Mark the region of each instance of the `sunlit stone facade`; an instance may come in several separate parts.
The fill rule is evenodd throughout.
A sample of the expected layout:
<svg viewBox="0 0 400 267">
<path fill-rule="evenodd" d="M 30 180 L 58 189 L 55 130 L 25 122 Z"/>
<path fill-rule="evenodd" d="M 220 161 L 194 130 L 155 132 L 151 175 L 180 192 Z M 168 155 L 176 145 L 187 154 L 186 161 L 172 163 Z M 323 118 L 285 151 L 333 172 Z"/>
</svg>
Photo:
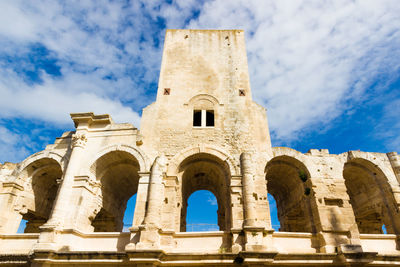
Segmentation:
<svg viewBox="0 0 400 267">
<path fill-rule="evenodd" d="M 75 131 L 65 133 L 52 144 L 18 164 L 6 163 L 0 166 L 0 262 L 8 265 L 57 266 L 68 264 L 110 266 L 161 266 L 214 265 L 337 266 L 368 265 L 383 266 L 400 264 L 399 238 L 400 230 L 400 157 L 394 152 L 386 154 L 352 151 L 334 156 L 324 149 L 313 149 L 304 154 L 289 148 L 271 146 L 269 131 L 265 109 L 252 101 L 243 30 L 168 30 L 166 34 L 158 91 L 156 101 L 144 109 L 140 131 L 129 123 L 114 123 L 109 115 L 95 115 L 91 113 L 72 113 L 71 117 L 76 127 Z M 186 232 L 187 201 L 190 195 L 197 190 L 210 190 L 218 201 L 218 224 L 220 231 L 206 232 Z M 128 232 L 123 232 L 123 218 L 127 202 L 136 193 L 137 198 L 132 226 Z M 279 232 L 272 229 L 267 193 L 275 198 L 281 227 Z M 16 234 L 21 219 L 28 220 L 24 234 Z"/>
</svg>

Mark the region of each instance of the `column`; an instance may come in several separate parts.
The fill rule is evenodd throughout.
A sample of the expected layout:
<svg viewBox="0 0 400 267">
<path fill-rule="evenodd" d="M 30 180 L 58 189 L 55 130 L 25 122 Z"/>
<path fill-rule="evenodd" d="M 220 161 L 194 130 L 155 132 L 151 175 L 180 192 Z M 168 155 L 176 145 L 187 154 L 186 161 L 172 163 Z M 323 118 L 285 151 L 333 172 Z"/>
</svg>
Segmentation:
<svg viewBox="0 0 400 267">
<path fill-rule="evenodd" d="M 77 131 L 72 137 L 72 149 L 68 164 L 65 171 L 61 185 L 56 198 L 50 218 L 44 225 L 40 227 L 41 231 L 41 234 L 39 238 L 39 243 L 44 243 L 48 244 L 55 243 L 56 233 L 63 229 L 69 216 L 74 213 L 75 207 L 71 205 L 72 188 L 74 183 L 74 177 L 77 172 L 84 154 L 84 149 L 87 141 L 86 134 Z M 48 248 L 53 247 L 53 245 L 45 246 L 38 244 L 38 248 Z"/>
<path fill-rule="evenodd" d="M 241 164 L 241 168 L 243 188 L 244 212 L 244 226 L 255 226 L 255 200 L 253 196 L 254 190 L 253 170 L 252 166 L 251 157 L 249 153 L 245 152 L 240 155 Z"/>
<path fill-rule="evenodd" d="M 164 169 L 166 164 L 166 160 L 164 155 L 157 157 L 153 165 L 151 172 L 149 189 L 148 206 L 146 214 L 144 221 L 144 224 L 149 227 L 154 227 L 158 228 L 160 219 L 161 211 L 161 207 L 163 200 L 163 187 L 162 182 Z"/>
<path fill-rule="evenodd" d="M 243 152 L 240 157 L 241 163 L 242 182 L 243 190 L 244 212 L 244 223 L 245 243 L 246 241 L 245 248 L 246 251 L 263 251 L 266 249 L 264 243 L 264 227 L 257 227 L 256 220 L 255 199 L 253 195 L 255 191 L 254 188 L 254 178 L 253 180 L 255 170 L 251 158 L 251 154 L 247 152 Z"/>
<path fill-rule="evenodd" d="M 150 172 L 139 172 L 139 179 L 137 192 L 135 210 L 134 208 L 134 213 L 132 226 L 132 230 L 137 230 L 138 226 L 139 226 L 143 223 L 145 215 L 146 209 L 146 203 L 147 201 L 149 188 Z"/>
<path fill-rule="evenodd" d="M 161 209 L 164 198 L 163 183 L 162 185 L 163 179 L 164 171 L 166 164 L 166 158 L 162 155 L 156 158 L 151 170 L 149 185 L 149 191 L 147 201 L 147 208 L 144 220 L 143 225 L 139 226 L 140 232 L 140 241 L 135 247 L 133 243 L 128 244 L 126 248 L 127 251 L 137 249 L 145 250 L 152 249 L 160 249 L 160 237 L 159 233 L 161 217 Z"/>
<path fill-rule="evenodd" d="M 22 218 L 23 214 L 27 212 L 26 207 L 16 206 L 18 198 L 20 197 L 21 193 L 24 189 L 22 186 L 15 182 L 6 182 L 6 181 L 2 183 L 3 190 L 0 194 L 0 233 L 13 234 L 17 232 L 20 222 Z"/>
</svg>

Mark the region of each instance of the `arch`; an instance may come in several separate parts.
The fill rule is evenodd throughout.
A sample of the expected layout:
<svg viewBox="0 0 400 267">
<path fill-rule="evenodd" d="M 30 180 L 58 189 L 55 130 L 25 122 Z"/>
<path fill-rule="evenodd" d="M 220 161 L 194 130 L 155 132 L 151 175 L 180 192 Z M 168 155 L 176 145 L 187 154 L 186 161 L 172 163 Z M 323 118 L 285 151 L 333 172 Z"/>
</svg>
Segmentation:
<svg viewBox="0 0 400 267">
<path fill-rule="evenodd" d="M 203 100 L 209 101 L 214 105 L 224 105 L 220 103 L 217 98 L 211 95 L 207 94 L 199 94 L 197 95 L 192 97 L 185 105 L 187 105 L 191 107 L 193 107 L 196 102 Z"/>
<path fill-rule="evenodd" d="M 231 217 L 230 184 L 231 177 L 229 165 L 226 160 L 224 160 L 212 154 L 206 153 L 195 153 L 197 154 L 192 154 L 179 163 L 177 176 L 181 185 L 180 202 L 182 203 L 181 208 L 180 224 L 179 225 L 180 231 L 186 231 L 186 223 L 187 201 L 191 194 L 199 190 L 208 190 L 217 198 L 218 206 L 218 224 L 221 231 L 228 230 L 231 228 Z"/>
<path fill-rule="evenodd" d="M 61 155 L 52 151 L 43 150 L 43 151 L 38 152 L 30 156 L 20 163 L 18 167 L 15 171 L 14 176 L 18 177 L 27 167 L 29 165 L 38 160 L 47 158 L 56 161 L 60 166 L 62 171 L 64 172 L 64 168 L 65 168 L 64 164 L 62 164 L 63 158 Z"/>
<path fill-rule="evenodd" d="M 36 155 L 22 165 L 24 168 L 19 173 L 18 179 L 24 181 L 23 185 L 24 189 L 17 201 L 17 211 L 22 215 L 18 218 L 28 221 L 24 233 L 39 233 L 39 227 L 45 223 L 49 218 L 54 205 L 59 186 L 58 182 L 62 177 L 63 171 L 60 163 L 61 157 L 53 156 L 58 154 L 48 154 L 49 158 L 42 154 Z"/>
<path fill-rule="evenodd" d="M 273 158 L 268 162 L 265 168 L 265 178 L 267 182 L 267 190 L 273 197 L 275 199 L 278 212 L 278 218 L 280 222 L 280 231 L 293 232 L 316 232 L 314 218 L 317 216 L 314 216 L 312 207 L 312 197 L 310 175 L 308 168 L 298 159 L 294 157 L 286 155 L 286 153 L 281 153 L 285 155 L 280 155 Z"/>
<path fill-rule="evenodd" d="M 305 162 L 305 155 L 302 153 L 294 149 L 286 147 L 273 147 L 272 149 L 273 155 L 274 157 L 287 156 L 291 158 L 295 159 L 300 162 Z"/>
<path fill-rule="evenodd" d="M 123 228 L 123 219 L 127 203 L 130 198 L 137 193 L 139 177 L 140 165 L 139 159 L 134 156 L 129 149 L 120 149 L 117 145 L 100 152 L 101 156 L 94 161 L 90 167 L 90 171 L 100 185 L 100 189 L 98 195 L 99 203 L 95 211 L 91 213 L 88 222 L 92 225 L 94 232 L 120 232 Z"/>
<path fill-rule="evenodd" d="M 353 155 L 349 157 L 343 168 L 343 176 L 347 190 L 356 220 L 357 225 L 360 233 L 371 234 L 382 234 L 384 226 L 389 233 L 399 234 L 400 227 L 399 210 L 390 184 L 386 175 L 382 169 L 371 161 L 367 159 L 359 157 Z"/>
<path fill-rule="evenodd" d="M 239 175 L 240 173 L 239 167 L 231 156 L 222 149 L 216 146 L 207 144 L 205 145 L 201 145 L 193 146 L 186 148 L 182 150 L 173 157 L 170 161 L 167 168 L 167 176 L 176 176 L 179 172 L 179 166 L 185 159 L 190 157 L 196 154 L 203 153 L 211 155 L 217 158 L 221 161 L 225 163 L 228 167 L 230 175 Z"/>
<path fill-rule="evenodd" d="M 125 144 L 119 143 L 121 144 L 116 144 L 106 147 L 102 149 L 98 152 L 95 155 L 93 160 L 91 160 L 87 166 L 90 168 L 90 172 L 92 173 L 92 167 L 96 161 L 104 155 L 110 152 L 115 151 L 123 151 L 128 153 L 135 157 L 138 162 L 140 169 L 138 169 L 142 172 L 145 172 L 150 170 L 150 166 L 148 157 L 145 154 L 145 153 L 138 148 Z"/>
<path fill-rule="evenodd" d="M 387 159 L 387 155 L 384 155 L 384 158 L 378 157 L 381 155 L 375 155 L 378 153 L 372 153 L 360 151 L 350 151 L 348 152 L 342 153 L 341 155 L 347 159 L 347 161 L 354 159 L 362 159 L 370 163 L 375 166 L 376 165 L 382 172 L 384 174 L 391 185 L 398 185 L 398 182 L 396 177 L 392 170 L 390 163 L 389 164 L 389 171 L 384 164 Z"/>
</svg>

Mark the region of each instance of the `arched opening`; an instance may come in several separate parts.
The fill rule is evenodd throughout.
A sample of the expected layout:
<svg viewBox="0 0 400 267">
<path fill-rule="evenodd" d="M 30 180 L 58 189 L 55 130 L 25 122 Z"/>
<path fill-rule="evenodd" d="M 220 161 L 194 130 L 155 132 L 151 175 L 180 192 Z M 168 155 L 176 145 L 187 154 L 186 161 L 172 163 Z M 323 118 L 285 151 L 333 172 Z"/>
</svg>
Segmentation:
<svg viewBox="0 0 400 267">
<path fill-rule="evenodd" d="M 190 195 L 188 202 L 187 208 L 186 227 L 186 231 L 190 232 L 207 231 L 219 231 L 218 220 L 218 202 L 215 196 L 210 191 L 206 190 L 198 190 Z"/>
<path fill-rule="evenodd" d="M 386 177 L 381 170 L 369 161 L 362 159 L 353 159 L 345 164 L 343 172 L 343 176 L 345 180 L 345 184 L 350 198 L 350 203 L 353 209 L 357 225 L 360 233 L 368 234 L 399 233 L 395 224 L 395 220 L 399 215 L 395 200 L 391 189 Z"/>
<path fill-rule="evenodd" d="M 280 156 L 270 160 L 266 167 L 267 192 L 272 195 L 276 203 L 277 216 L 280 223 L 279 231 L 292 232 L 315 232 L 313 219 L 310 202 L 311 186 L 309 186 L 309 174 L 305 166 L 299 161 L 293 158 L 286 156 Z M 274 206 L 270 202 L 270 206 Z M 270 215 L 273 219 L 273 214 Z"/>
<path fill-rule="evenodd" d="M 49 158 L 43 158 L 30 164 L 23 170 L 21 178 L 26 180 L 24 187 L 24 192 L 19 205 L 22 209 L 22 222 L 18 230 L 19 232 L 30 233 L 39 233 L 39 227 L 45 223 L 49 219 L 58 190 L 58 184 L 57 180 L 61 179 L 62 175 L 61 167 L 57 161 Z M 22 227 L 24 223 L 26 227 Z"/>
<path fill-rule="evenodd" d="M 123 230 L 124 221 L 123 220 L 128 200 L 137 193 L 138 183 L 139 175 L 138 177 L 139 164 L 136 158 L 130 153 L 123 151 L 113 151 L 104 155 L 95 162 L 91 168 L 91 171 L 95 174 L 97 179 L 101 184 L 101 208 L 92 221 L 92 225 L 95 232 L 119 232 Z"/>
<path fill-rule="evenodd" d="M 206 190 L 211 192 L 216 197 L 218 206 L 217 214 L 218 216 L 217 223 L 220 231 L 222 231 L 230 229 L 231 223 L 230 198 L 230 193 L 229 188 L 230 184 L 230 173 L 227 164 L 215 156 L 204 153 L 199 153 L 189 157 L 183 161 L 180 165 L 179 171 L 182 183 L 181 210 L 180 231 L 182 232 L 187 231 L 187 223 L 186 219 L 187 217 L 188 199 L 193 193 L 199 190 Z"/>
</svg>

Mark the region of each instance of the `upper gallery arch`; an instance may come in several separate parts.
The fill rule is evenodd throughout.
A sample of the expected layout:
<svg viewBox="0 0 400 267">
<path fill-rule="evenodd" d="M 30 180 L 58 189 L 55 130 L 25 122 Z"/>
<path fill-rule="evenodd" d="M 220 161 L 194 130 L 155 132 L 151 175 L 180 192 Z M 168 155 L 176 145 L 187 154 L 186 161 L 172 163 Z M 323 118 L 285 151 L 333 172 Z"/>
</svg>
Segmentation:
<svg viewBox="0 0 400 267">
<path fill-rule="evenodd" d="M 24 177 L 24 173 L 27 171 L 27 167 L 33 165 L 31 164 L 35 162 L 50 161 L 57 163 L 60 167 L 62 172 L 64 172 L 65 167 L 63 163 L 64 161 L 64 157 L 59 154 L 51 151 L 47 151 L 45 150 L 36 153 L 30 156 L 20 163 L 18 167 L 15 170 L 13 174 L 14 177 L 20 177 L 20 178 Z"/>
<path fill-rule="evenodd" d="M 103 156 L 109 153 L 114 151 L 118 151 L 125 152 L 133 156 L 136 160 L 139 166 L 139 171 L 142 172 L 146 172 L 150 170 L 150 162 L 147 156 L 138 148 L 125 144 L 114 144 L 116 145 L 109 146 L 102 149 L 98 152 L 95 155 L 91 161 L 87 165 L 88 170 L 89 172 L 87 173 L 93 173 L 97 161 Z"/>
<path fill-rule="evenodd" d="M 199 154 L 208 154 L 215 157 L 219 161 L 225 163 L 229 172 L 232 176 L 236 175 L 240 175 L 240 171 L 233 158 L 227 153 L 222 149 L 216 146 L 210 145 L 198 145 L 196 146 L 192 146 L 182 150 L 173 157 L 170 161 L 167 168 L 167 176 L 177 176 L 180 167 L 184 161 L 194 155 Z"/>
</svg>

